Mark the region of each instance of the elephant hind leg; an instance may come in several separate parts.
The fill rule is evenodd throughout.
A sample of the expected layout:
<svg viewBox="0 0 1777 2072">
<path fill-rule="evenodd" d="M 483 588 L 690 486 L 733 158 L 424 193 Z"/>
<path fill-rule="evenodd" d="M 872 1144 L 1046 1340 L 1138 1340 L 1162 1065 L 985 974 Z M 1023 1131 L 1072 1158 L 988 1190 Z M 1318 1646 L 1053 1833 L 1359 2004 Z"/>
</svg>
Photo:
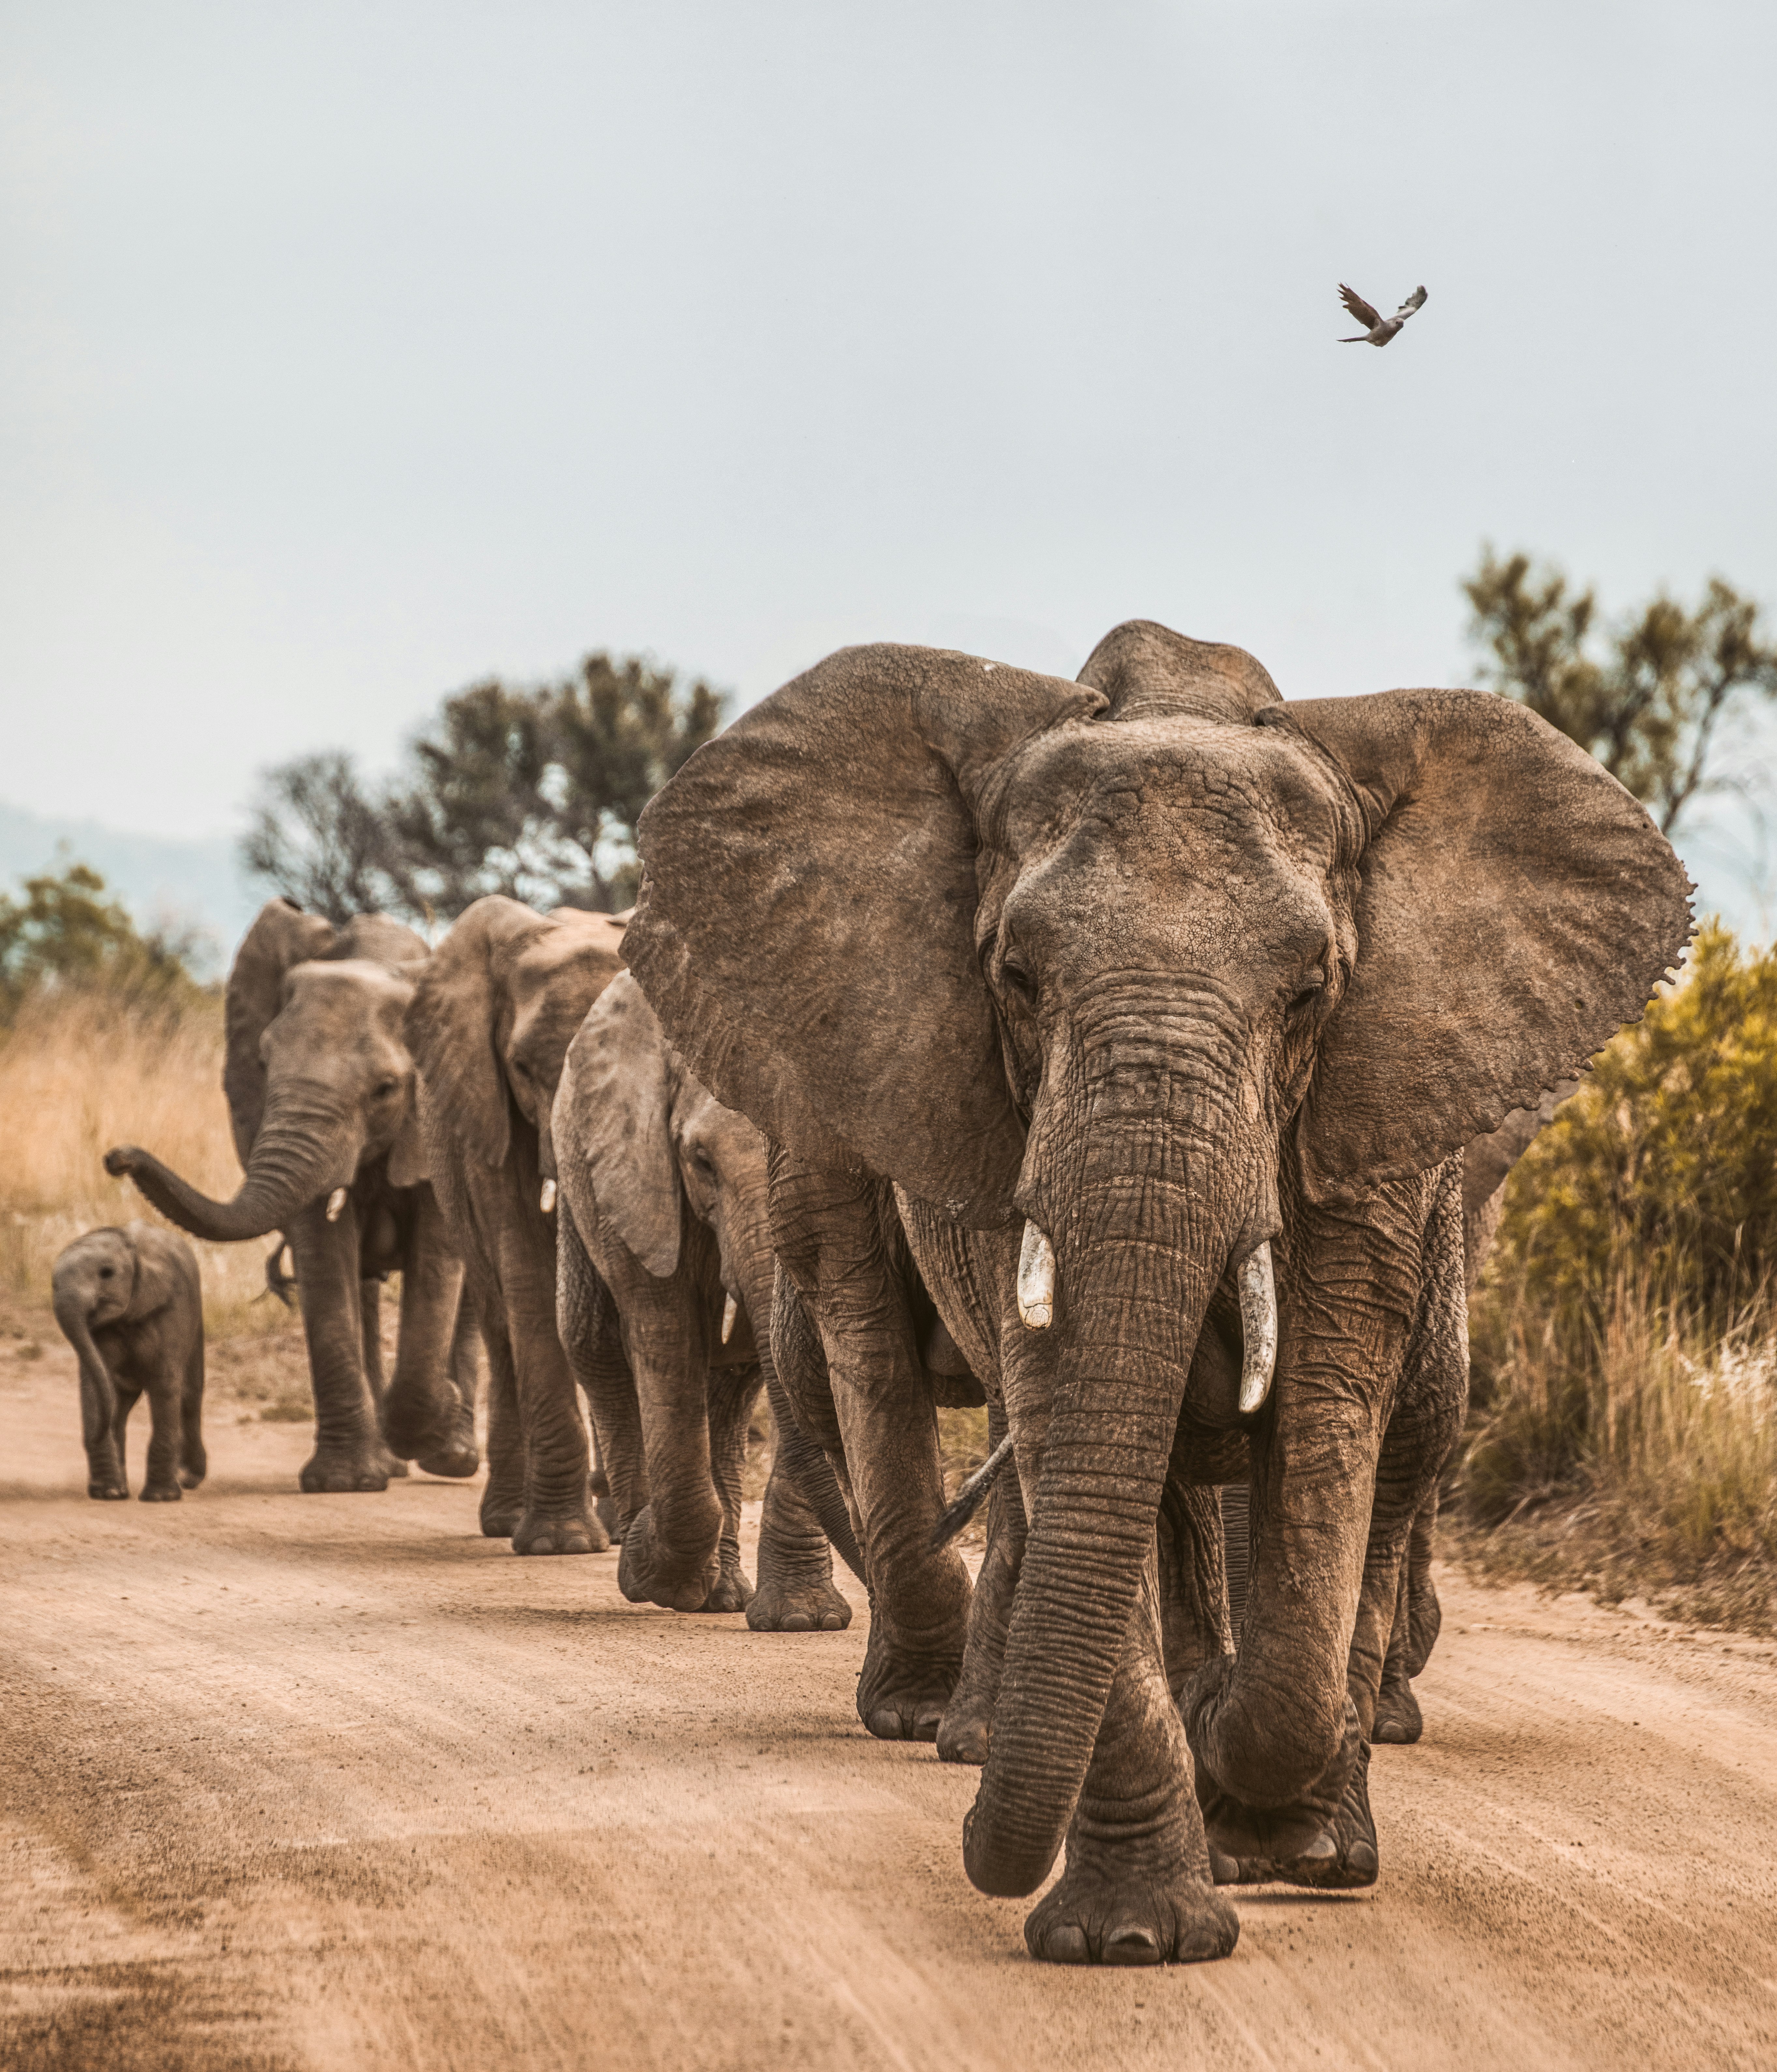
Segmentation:
<svg viewBox="0 0 1777 2072">
<path fill-rule="evenodd" d="M 204 1481 L 207 1469 L 207 1453 L 202 1435 L 202 1413 L 205 1377 L 203 1347 L 200 1338 L 188 1359 L 183 1377 L 179 1408 L 180 1424 L 179 1482 L 184 1489 L 195 1489 Z"/>
</svg>

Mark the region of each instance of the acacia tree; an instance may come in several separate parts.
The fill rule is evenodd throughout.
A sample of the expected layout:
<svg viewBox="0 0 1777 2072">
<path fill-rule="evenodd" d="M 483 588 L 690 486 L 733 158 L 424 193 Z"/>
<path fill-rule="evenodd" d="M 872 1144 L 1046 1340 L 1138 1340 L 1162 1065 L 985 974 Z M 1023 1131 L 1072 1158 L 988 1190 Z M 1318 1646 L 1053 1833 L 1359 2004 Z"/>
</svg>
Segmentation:
<svg viewBox="0 0 1777 2072">
<path fill-rule="evenodd" d="M 325 751 L 294 759 L 266 771 L 240 851 L 248 870 L 302 907 L 340 924 L 356 915 L 400 902 L 401 892 L 388 824 L 377 800 L 365 791 L 352 756 L 342 751 Z"/>
<path fill-rule="evenodd" d="M 97 991 L 140 1005 L 178 1009 L 199 998 L 201 989 L 191 976 L 188 961 L 201 945 L 194 934 L 164 927 L 140 931 L 125 907 L 107 896 L 106 881 L 88 865 L 68 860 L 64 853 L 57 859 L 62 868 L 23 879 L 22 898 L 0 892 L 0 1021 L 9 1018 L 30 997 L 49 989 Z"/>
<path fill-rule="evenodd" d="M 1710 765 L 1723 721 L 1755 697 L 1777 697 L 1777 645 L 1760 638 L 1758 605 L 1714 577 L 1694 612 L 1662 593 L 1611 633 L 1600 630 L 1594 590 L 1570 591 L 1566 577 L 1519 553 L 1502 561 L 1489 549 L 1463 587 L 1471 606 L 1471 637 L 1484 655 L 1483 677 L 1492 688 L 1525 703 L 1588 750 L 1652 812 L 1668 837 L 1698 796 L 1736 785 Z"/>
<path fill-rule="evenodd" d="M 564 904 L 614 911 L 634 901 L 638 878 L 634 828 L 647 800 L 720 725 L 724 698 L 701 680 L 682 688 L 675 675 L 640 660 L 593 653 L 564 681 L 518 688 L 492 678 L 445 700 L 433 726 L 414 738 L 404 774 L 378 792 L 366 788 L 347 755 L 312 755 L 269 773 L 243 852 L 250 870 L 302 904 L 339 919 L 376 906 L 425 919 L 453 917 L 479 896 L 500 892 L 544 909 Z"/>
</svg>

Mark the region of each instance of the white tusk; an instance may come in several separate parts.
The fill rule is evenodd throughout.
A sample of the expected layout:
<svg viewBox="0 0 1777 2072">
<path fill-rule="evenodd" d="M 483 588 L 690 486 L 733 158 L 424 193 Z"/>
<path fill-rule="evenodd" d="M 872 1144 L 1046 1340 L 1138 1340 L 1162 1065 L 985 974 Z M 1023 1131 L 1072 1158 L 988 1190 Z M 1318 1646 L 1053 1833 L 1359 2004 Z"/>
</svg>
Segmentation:
<svg viewBox="0 0 1777 2072">
<path fill-rule="evenodd" d="M 1278 1340 L 1278 1321 L 1272 1256 L 1270 1242 L 1266 1240 L 1244 1260 L 1237 1272 L 1243 1339 L 1243 1363 L 1238 1400 L 1240 1413 L 1251 1415 L 1262 1407 L 1270 1392 L 1274 1370 Z"/>
<path fill-rule="evenodd" d="M 343 1186 L 335 1188 L 328 1197 L 326 1210 L 326 1219 L 330 1223 L 336 1222 L 346 1207 L 348 1198 L 347 1189 Z"/>
<path fill-rule="evenodd" d="M 720 1332 L 721 1342 L 725 1345 L 729 1342 L 737 1315 L 738 1307 L 735 1296 L 731 1293 L 726 1296 Z"/>
<path fill-rule="evenodd" d="M 554 1212 L 557 1195 L 557 1184 L 554 1178 L 544 1178 L 541 1184 L 539 1204 L 541 1212 L 546 1215 Z"/>
<path fill-rule="evenodd" d="M 1056 1257 L 1049 1238 L 1034 1223 L 1027 1219 L 1021 1247 L 1017 1280 L 1017 1301 L 1021 1321 L 1028 1330 L 1049 1329 L 1053 1318 L 1057 1268 Z"/>
</svg>

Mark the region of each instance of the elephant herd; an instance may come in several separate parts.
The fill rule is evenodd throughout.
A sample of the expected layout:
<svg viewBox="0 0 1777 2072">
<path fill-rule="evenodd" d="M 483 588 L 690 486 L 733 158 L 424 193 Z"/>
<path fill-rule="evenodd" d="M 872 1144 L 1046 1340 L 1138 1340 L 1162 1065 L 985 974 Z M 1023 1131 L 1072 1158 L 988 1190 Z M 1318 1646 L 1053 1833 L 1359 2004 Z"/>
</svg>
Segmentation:
<svg viewBox="0 0 1777 2072">
<path fill-rule="evenodd" d="M 962 1840 L 967 1875 L 986 1893 L 1029 1895 L 1066 1860 L 1025 1926 L 1039 1959 L 1140 1964 L 1226 1955 L 1238 1931 L 1224 1887 L 1265 1879 L 1349 1887 L 1378 1875 L 1366 1779 L 1372 1743 L 1418 1735 L 1410 1688 L 1437 1631 L 1428 1557 L 1438 1484 L 1467 1404 L 1467 1285 L 1486 1249 L 1504 1175 L 1555 1089 L 1644 1006 L 1690 932 L 1685 873 L 1645 812 L 1590 757 L 1521 706 L 1487 693 L 1430 690 L 1286 703 L 1252 656 L 1135 621 L 1108 635 L 1072 684 L 956 653 L 881 645 L 843 651 L 758 704 L 692 758 L 641 817 L 642 895 L 629 919 L 482 899 L 433 948 L 380 915 L 335 926 L 274 902 L 254 922 L 228 980 L 226 1090 L 245 1178 L 232 1202 L 211 1201 L 142 1149 L 107 1156 L 174 1223 L 214 1241 L 280 1233 L 294 1264 L 317 1410 L 304 1490 L 379 1490 L 404 1461 L 446 1476 L 474 1472 L 473 1334 L 489 1371 L 484 1529 L 528 1555 L 620 1550 L 625 1594 L 681 1611 L 743 1610 L 758 1630 L 843 1626 L 830 1545 L 867 1584 L 872 1613 L 857 1708 L 868 1729 L 982 1768 Z M 950 1536 L 935 1408 L 985 1400 L 995 1444 L 984 1560 L 974 1582 Z M 740 1474 L 750 1411 L 764 1387 L 778 1430 L 753 1586 L 739 1561 Z M 402 1289 L 394 1372 L 382 1375 L 377 1293 L 392 1269 Z"/>
</svg>

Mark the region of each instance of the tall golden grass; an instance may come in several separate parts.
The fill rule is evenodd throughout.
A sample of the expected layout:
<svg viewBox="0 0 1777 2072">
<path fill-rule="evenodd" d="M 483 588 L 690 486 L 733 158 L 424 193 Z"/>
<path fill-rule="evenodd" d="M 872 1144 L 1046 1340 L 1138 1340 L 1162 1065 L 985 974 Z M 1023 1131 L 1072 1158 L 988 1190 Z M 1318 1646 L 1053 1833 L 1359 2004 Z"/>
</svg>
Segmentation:
<svg viewBox="0 0 1777 2072">
<path fill-rule="evenodd" d="M 104 1173 L 102 1154 L 113 1145 L 134 1142 L 154 1151 L 206 1191 L 227 1198 L 240 1178 L 220 1083 L 224 1033 L 220 1000 L 178 1012 L 148 1012 L 97 991 L 53 989 L 38 993 L 0 1034 L 0 1277 L 14 1297 L 47 1301 L 51 1262 L 71 1240 L 91 1227 L 158 1218 L 130 1185 Z M 262 1296 L 266 1242 L 228 1246 L 195 1244 L 205 1286 L 207 1330 L 214 1334 L 281 1329 L 284 1314 Z"/>
</svg>

